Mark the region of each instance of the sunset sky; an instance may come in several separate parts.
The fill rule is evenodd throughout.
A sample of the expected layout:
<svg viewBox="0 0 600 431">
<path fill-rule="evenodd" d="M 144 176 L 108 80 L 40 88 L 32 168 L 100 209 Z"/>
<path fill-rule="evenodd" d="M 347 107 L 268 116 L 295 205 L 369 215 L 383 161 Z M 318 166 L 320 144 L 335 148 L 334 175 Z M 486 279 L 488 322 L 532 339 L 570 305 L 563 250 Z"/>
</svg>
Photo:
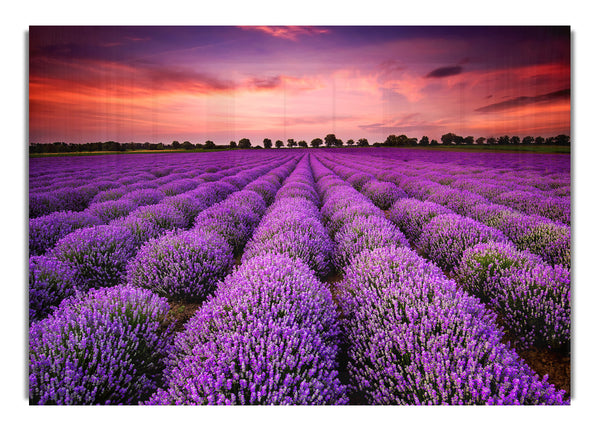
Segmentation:
<svg viewBox="0 0 600 431">
<path fill-rule="evenodd" d="M 551 136 L 570 133 L 571 104 L 570 27 L 429 27 L 341 26 L 323 27 L 34 27 L 29 28 L 29 142 L 87 142 L 112 140 L 127 142 L 213 141 L 220 145 L 246 137 L 254 144 L 262 144 L 263 138 L 309 140 L 334 132 L 342 140 L 363 138 L 381 142 L 390 134 L 437 139 L 449 131 L 464 136 Z"/>
</svg>

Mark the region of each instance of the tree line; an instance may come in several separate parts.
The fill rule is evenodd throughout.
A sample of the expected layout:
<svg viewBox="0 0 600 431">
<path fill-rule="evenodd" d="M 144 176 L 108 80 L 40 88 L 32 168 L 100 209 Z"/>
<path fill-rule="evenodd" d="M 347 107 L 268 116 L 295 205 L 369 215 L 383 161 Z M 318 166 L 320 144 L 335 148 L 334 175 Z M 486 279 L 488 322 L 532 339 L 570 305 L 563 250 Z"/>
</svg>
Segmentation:
<svg viewBox="0 0 600 431">
<path fill-rule="evenodd" d="M 405 135 L 389 135 L 384 142 L 375 142 L 371 146 L 366 138 L 361 138 L 356 141 L 349 139 L 345 142 L 332 134 L 326 135 L 324 139 L 316 138 L 309 143 L 304 140 L 297 141 L 290 137 L 285 144 L 281 139 L 274 142 L 268 138 L 263 139 L 263 146 L 253 145 L 248 138 L 242 138 L 237 142 L 232 140 L 228 145 L 218 145 L 208 139 L 204 144 L 198 143 L 194 144 L 189 141 L 180 142 L 176 140 L 170 144 L 143 142 L 145 143 L 131 142 L 121 143 L 116 141 L 94 142 L 80 144 L 60 142 L 48 143 L 30 143 L 29 152 L 33 154 L 50 153 L 98 152 L 103 151 L 118 152 L 146 150 L 146 151 L 183 150 L 191 151 L 196 150 L 253 149 L 291 148 L 318 148 L 323 146 L 327 148 L 354 147 L 422 147 L 468 145 L 548 145 L 571 146 L 570 137 L 563 134 L 552 137 L 537 137 L 527 136 L 522 139 L 518 136 L 480 137 L 476 139 L 472 136 L 463 137 L 452 133 L 443 134 L 439 142 L 435 139 L 430 140 L 426 135 L 421 138 L 410 138 Z"/>
</svg>

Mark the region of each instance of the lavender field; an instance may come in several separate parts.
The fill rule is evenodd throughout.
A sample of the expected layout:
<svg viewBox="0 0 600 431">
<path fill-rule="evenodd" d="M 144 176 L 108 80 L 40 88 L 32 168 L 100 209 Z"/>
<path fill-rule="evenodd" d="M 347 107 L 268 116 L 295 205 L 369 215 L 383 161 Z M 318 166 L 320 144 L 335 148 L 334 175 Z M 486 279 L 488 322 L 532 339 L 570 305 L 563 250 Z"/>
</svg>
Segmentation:
<svg viewBox="0 0 600 431">
<path fill-rule="evenodd" d="M 570 287 L 571 239 L 570 155 L 551 154 L 494 154 L 381 148 L 278 150 L 35 158 L 29 160 L 29 404 L 292 404 L 311 405 L 570 404 L 571 291 Z M 566 370 L 556 371 L 555 364 L 568 364 Z"/>
</svg>

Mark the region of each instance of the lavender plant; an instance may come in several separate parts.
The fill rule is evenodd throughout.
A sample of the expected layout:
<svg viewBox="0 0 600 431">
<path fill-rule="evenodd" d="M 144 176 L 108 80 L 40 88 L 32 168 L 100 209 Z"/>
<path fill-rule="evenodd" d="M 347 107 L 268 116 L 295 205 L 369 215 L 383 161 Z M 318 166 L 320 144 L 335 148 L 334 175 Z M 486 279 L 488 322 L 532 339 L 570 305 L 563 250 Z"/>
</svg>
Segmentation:
<svg viewBox="0 0 600 431">
<path fill-rule="evenodd" d="M 55 312 L 45 319 L 32 323 L 29 332 L 29 404 L 66 404 L 71 405 L 94 404 L 135 404 L 148 398 L 161 383 L 165 360 L 172 337 L 171 329 L 165 326 L 165 319 L 169 306 L 167 301 L 148 291 L 127 286 L 117 286 L 109 288 L 89 291 L 86 295 L 78 294 L 65 300 Z"/>
<path fill-rule="evenodd" d="M 180 299 L 192 301 L 203 301 L 214 289 L 217 282 L 230 272 L 233 266 L 233 256 L 231 248 L 221 236 L 213 232 L 198 230 L 191 231 L 170 232 L 143 245 L 135 257 L 127 264 L 127 282 L 133 286 L 150 290 L 162 296 L 173 299 Z"/>
<path fill-rule="evenodd" d="M 76 270 L 81 280 L 82 288 L 102 287 L 111 286 L 125 281 L 127 263 L 136 253 L 140 244 L 131 231 L 124 227 L 120 226 L 101 225 L 92 227 L 80 229 L 69 234 L 59 241 L 49 253 L 59 260 L 71 264 Z"/>
<path fill-rule="evenodd" d="M 457 267 L 465 250 L 477 244 L 494 241 L 499 242 L 507 242 L 506 237 L 499 231 L 484 225 L 472 219 L 454 214 L 443 214 L 433 218 L 423 229 L 417 244 L 418 248 L 443 269 L 448 271 Z"/>
<path fill-rule="evenodd" d="M 76 292 L 78 283 L 76 270 L 70 265 L 48 256 L 33 256 L 29 258 L 29 318 L 30 322 L 44 318 L 64 299 L 72 295 Z"/>
<path fill-rule="evenodd" d="M 348 266 L 344 280 L 339 283 L 340 301 L 344 317 L 342 323 L 348 345 L 350 390 L 361 394 L 372 404 L 563 404 L 562 393 L 546 382 L 547 377 L 540 379 L 520 358 L 516 353 L 501 342 L 502 332 L 494 323 L 494 315 L 487 311 L 477 299 L 456 288 L 454 282 L 446 279 L 439 269 L 407 248 L 391 246 L 361 252 Z"/>
<path fill-rule="evenodd" d="M 337 339 L 339 335 L 334 304 L 327 286 L 319 281 L 304 263 L 281 255 L 265 254 L 249 260 L 243 264 L 221 284 L 215 293 L 188 322 L 184 331 L 177 335 L 169 367 L 166 371 L 167 384 L 150 398 L 148 404 L 344 404 L 349 401 L 337 373 Z"/>
</svg>

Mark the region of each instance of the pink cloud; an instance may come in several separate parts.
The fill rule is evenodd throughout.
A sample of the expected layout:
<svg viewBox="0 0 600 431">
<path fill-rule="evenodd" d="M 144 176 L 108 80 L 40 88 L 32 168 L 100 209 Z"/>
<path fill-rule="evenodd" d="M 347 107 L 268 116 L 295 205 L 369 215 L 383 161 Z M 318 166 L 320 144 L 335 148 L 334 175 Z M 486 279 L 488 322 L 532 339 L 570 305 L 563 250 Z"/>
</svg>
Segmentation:
<svg viewBox="0 0 600 431">
<path fill-rule="evenodd" d="M 325 29 L 308 26 L 258 26 L 252 27 L 248 26 L 244 26 L 243 29 L 256 30 L 261 31 L 274 37 L 295 41 L 301 36 L 308 36 L 331 33 L 328 29 Z"/>
</svg>

